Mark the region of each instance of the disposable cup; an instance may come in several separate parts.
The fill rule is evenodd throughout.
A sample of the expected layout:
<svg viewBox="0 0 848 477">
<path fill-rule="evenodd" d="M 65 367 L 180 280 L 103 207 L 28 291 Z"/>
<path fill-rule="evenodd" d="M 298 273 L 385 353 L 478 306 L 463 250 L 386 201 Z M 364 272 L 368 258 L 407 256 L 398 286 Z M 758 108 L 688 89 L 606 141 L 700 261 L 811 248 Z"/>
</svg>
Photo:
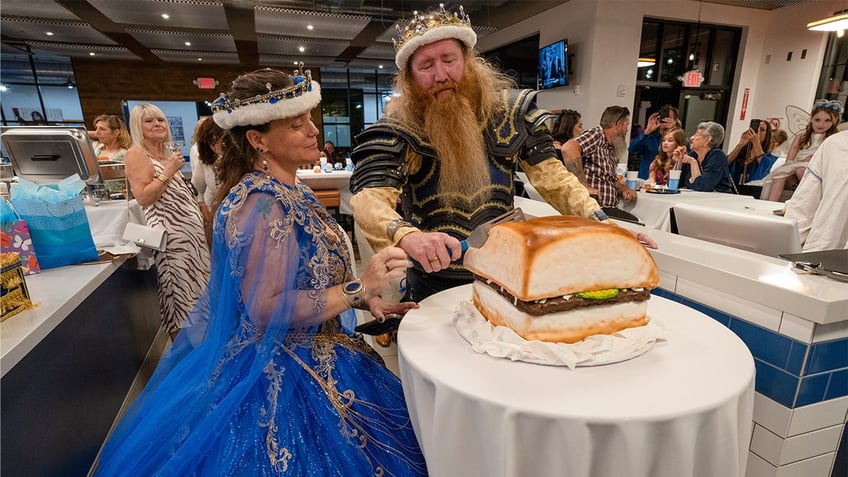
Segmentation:
<svg viewBox="0 0 848 477">
<path fill-rule="evenodd" d="M 627 171 L 626 176 L 627 187 L 633 190 L 637 190 L 638 171 Z"/>
<path fill-rule="evenodd" d="M 677 190 L 679 187 L 679 182 L 680 178 L 681 170 L 671 170 L 669 173 L 668 189 L 673 190 Z"/>
<path fill-rule="evenodd" d="M 620 182 L 624 180 L 626 172 L 627 172 L 627 163 L 619 163 L 617 166 L 616 172 L 617 180 L 618 181 Z"/>
</svg>

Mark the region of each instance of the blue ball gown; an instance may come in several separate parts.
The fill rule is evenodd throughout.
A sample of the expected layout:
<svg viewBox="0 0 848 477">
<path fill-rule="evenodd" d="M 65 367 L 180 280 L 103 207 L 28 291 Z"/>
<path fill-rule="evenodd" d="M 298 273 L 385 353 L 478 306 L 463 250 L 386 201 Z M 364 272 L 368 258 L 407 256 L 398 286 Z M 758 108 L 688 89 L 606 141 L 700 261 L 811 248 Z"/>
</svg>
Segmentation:
<svg viewBox="0 0 848 477">
<path fill-rule="evenodd" d="M 291 187 L 255 171 L 235 186 L 218 210 L 214 226 L 212 268 L 209 285 L 151 379 L 103 447 L 97 476 L 148 476 L 426 476 L 426 466 L 412 429 L 399 379 L 385 367 L 377 354 L 358 336 L 349 333 L 353 312 L 315 325 L 299 319 L 317 315 L 325 305 L 329 287 L 351 279 L 351 258 L 340 228 L 306 185 Z"/>
</svg>

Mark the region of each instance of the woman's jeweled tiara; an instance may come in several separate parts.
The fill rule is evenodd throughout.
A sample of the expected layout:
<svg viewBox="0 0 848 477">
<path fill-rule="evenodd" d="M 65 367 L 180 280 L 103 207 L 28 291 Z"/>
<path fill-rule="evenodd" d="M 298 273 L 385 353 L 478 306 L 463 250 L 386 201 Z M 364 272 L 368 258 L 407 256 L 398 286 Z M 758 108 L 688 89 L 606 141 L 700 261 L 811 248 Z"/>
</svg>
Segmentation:
<svg viewBox="0 0 848 477">
<path fill-rule="evenodd" d="M 298 116 L 317 106 L 321 102 L 320 85 L 311 79 L 311 70 L 303 70 L 303 62 L 292 74 L 293 85 L 274 91 L 270 83 L 266 83 L 267 93 L 244 99 L 230 99 L 229 94 L 223 93 L 212 104 L 213 120 L 223 129 L 230 129 L 237 126 L 254 126 L 266 124 L 273 120 L 289 118 Z"/>
</svg>

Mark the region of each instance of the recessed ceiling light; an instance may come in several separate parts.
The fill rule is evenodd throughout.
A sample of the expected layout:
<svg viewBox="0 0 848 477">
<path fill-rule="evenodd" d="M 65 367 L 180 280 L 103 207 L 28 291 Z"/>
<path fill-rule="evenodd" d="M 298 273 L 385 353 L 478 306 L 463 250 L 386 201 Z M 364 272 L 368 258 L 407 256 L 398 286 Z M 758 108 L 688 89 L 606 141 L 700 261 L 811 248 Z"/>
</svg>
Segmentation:
<svg viewBox="0 0 848 477">
<path fill-rule="evenodd" d="M 378 66 L 379 69 L 383 69 L 384 66 L 381 64 L 379 65 Z"/>
<path fill-rule="evenodd" d="M 301 46 L 299 47 L 298 48 L 299 52 L 305 52 L 305 47 Z"/>
<path fill-rule="evenodd" d="M 295 65 L 299 65 L 299 61 L 293 61 L 294 66 Z"/>
<path fill-rule="evenodd" d="M 310 24 L 311 25 L 307 25 L 307 29 L 309 30 L 313 30 L 314 28 L 314 26 Z"/>
<path fill-rule="evenodd" d="M 201 58 L 197 58 L 198 61 L 203 61 L 203 59 Z"/>
<path fill-rule="evenodd" d="M 48 36 L 53 36 L 54 34 L 53 32 L 49 31 L 47 31 L 46 34 Z"/>
<path fill-rule="evenodd" d="M 191 42 L 187 41 L 185 42 L 185 46 L 191 46 Z"/>
<path fill-rule="evenodd" d="M 90 52 L 89 55 L 90 56 L 94 56 L 97 55 L 93 52 Z"/>
<path fill-rule="evenodd" d="M 160 15 L 162 16 L 161 17 L 166 20 L 170 18 L 169 14 L 165 13 L 164 13 Z"/>
<path fill-rule="evenodd" d="M 0 92 L 4 92 L 8 91 L 8 88 L 4 85 L 0 85 Z"/>
</svg>

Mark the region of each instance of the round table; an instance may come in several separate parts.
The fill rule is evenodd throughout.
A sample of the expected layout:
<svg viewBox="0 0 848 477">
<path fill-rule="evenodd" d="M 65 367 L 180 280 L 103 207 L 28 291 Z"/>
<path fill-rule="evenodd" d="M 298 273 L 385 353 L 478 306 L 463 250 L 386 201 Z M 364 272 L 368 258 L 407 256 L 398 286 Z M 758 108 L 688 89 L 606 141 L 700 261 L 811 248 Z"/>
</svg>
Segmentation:
<svg viewBox="0 0 848 477">
<path fill-rule="evenodd" d="M 735 334 L 708 316 L 670 300 L 652 295 L 648 309 L 649 316 L 662 321 L 669 333 L 669 340 L 656 343 L 647 353 L 624 362 L 574 369 L 517 362 L 475 353 L 455 329 L 452 320 L 458 303 L 471 297 L 470 284 L 441 292 L 422 301 L 419 309 L 411 310 L 403 320 L 398 333 L 399 368 L 410 415 L 432 477 L 512 476 L 619 477 L 744 476 L 751 430 L 754 389 L 754 363 L 751 353 Z"/>
</svg>

